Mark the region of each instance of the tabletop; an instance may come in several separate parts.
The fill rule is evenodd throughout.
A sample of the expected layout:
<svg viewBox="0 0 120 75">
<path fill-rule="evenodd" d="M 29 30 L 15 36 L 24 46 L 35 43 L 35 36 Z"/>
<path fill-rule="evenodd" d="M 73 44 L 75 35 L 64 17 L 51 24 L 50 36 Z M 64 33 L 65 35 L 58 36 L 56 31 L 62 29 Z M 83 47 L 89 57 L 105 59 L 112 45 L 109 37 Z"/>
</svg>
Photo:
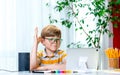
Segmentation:
<svg viewBox="0 0 120 75">
<path fill-rule="evenodd" d="M 97 71 L 93 70 L 95 71 L 87 70 L 85 71 L 79 71 L 79 73 L 50 73 L 44 72 L 46 73 L 34 73 L 27 71 L 11 72 L 7 71 L 0 71 L 0 75 L 120 75 L 120 72 L 116 71 L 106 70 L 95 70 Z"/>
</svg>

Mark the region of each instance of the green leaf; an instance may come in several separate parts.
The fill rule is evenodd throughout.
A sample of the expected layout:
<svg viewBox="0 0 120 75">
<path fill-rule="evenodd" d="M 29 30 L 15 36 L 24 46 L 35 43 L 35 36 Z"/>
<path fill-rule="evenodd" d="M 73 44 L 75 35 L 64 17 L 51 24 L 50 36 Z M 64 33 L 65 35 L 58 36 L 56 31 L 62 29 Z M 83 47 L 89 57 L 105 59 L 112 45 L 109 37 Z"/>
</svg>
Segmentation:
<svg viewBox="0 0 120 75">
<path fill-rule="evenodd" d="M 89 31 L 90 34 L 94 33 L 92 32 L 94 31 Z"/>
<path fill-rule="evenodd" d="M 70 48 L 70 44 L 69 45 L 68 43 L 67 48 Z"/>
<path fill-rule="evenodd" d="M 79 29 L 83 29 L 83 27 L 79 27 Z"/>
<path fill-rule="evenodd" d="M 45 5 L 49 7 L 51 5 L 49 3 L 45 3 L 47 4 Z"/>
<path fill-rule="evenodd" d="M 68 0 L 71 2 L 75 2 L 77 0 Z"/>
<path fill-rule="evenodd" d="M 113 24 L 113 26 L 114 28 L 118 28 L 118 24 Z"/>
<path fill-rule="evenodd" d="M 70 28 L 72 24 L 73 23 L 68 20 L 64 20 L 60 23 L 62 23 L 62 25 L 67 26 L 65 27 Z"/>
<path fill-rule="evenodd" d="M 116 4 L 120 4 L 120 0 L 117 0 L 116 3 Z"/>
<path fill-rule="evenodd" d="M 87 26 L 88 27 L 89 27 L 88 23 Z"/>
<path fill-rule="evenodd" d="M 114 34 L 113 33 L 109 33 L 109 37 L 112 37 Z"/>
<path fill-rule="evenodd" d="M 75 28 L 75 31 L 79 30 L 77 29 L 79 28 Z"/>
<path fill-rule="evenodd" d="M 90 47 L 93 45 L 90 43 L 87 45 Z"/>
<path fill-rule="evenodd" d="M 88 15 L 90 13 L 88 12 L 84 15 Z"/>
<path fill-rule="evenodd" d="M 84 20 L 83 19 L 79 21 L 82 22 L 84 25 Z"/>
</svg>

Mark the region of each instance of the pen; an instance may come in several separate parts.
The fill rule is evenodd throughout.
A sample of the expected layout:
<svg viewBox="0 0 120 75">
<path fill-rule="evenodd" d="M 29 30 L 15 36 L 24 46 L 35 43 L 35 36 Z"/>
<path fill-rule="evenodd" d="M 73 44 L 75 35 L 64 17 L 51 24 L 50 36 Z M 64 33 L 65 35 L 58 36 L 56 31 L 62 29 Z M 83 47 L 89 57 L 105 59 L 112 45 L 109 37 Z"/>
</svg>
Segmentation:
<svg viewBox="0 0 120 75">
<path fill-rule="evenodd" d="M 32 73 L 51 73 L 51 71 L 43 71 L 36 70 L 32 71 Z"/>
</svg>

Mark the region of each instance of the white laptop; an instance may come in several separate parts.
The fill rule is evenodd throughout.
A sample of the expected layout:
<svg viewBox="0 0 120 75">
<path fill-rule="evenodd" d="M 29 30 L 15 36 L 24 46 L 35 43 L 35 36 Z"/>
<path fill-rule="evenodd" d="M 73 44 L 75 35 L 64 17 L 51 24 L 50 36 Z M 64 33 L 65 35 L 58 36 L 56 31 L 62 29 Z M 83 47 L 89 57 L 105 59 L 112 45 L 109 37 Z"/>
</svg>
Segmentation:
<svg viewBox="0 0 120 75">
<path fill-rule="evenodd" d="M 77 49 L 73 48 L 70 48 L 72 49 L 67 49 L 67 51 L 66 51 L 68 55 L 67 56 L 67 69 L 73 70 L 77 70 L 80 69 L 78 70 L 83 69 L 96 69 L 97 71 L 98 67 L 98 62 L 99 58 L 98 60 L 99 56 L 98 53 L 99 55 L 99 51 L 98 51 L 94 48 L 78 48 L 80 49 L 76 48 Z"/>
</svg>

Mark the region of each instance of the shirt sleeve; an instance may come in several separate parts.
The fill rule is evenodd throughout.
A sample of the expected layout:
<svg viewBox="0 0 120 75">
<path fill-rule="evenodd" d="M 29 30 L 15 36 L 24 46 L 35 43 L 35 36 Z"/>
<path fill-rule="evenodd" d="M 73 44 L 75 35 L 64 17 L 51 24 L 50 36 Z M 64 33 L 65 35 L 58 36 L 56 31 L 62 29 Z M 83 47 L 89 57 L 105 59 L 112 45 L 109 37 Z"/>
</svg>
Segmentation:
<svg viewBox="0 0 120 75">
<path fill-rule="evenodd" d="M 62 63 L 66 60 L 67 56 L 66 52 L 62 50 L 63 51 L 58 52 L 60 53 L 60 60 Z"/>
</svg>

